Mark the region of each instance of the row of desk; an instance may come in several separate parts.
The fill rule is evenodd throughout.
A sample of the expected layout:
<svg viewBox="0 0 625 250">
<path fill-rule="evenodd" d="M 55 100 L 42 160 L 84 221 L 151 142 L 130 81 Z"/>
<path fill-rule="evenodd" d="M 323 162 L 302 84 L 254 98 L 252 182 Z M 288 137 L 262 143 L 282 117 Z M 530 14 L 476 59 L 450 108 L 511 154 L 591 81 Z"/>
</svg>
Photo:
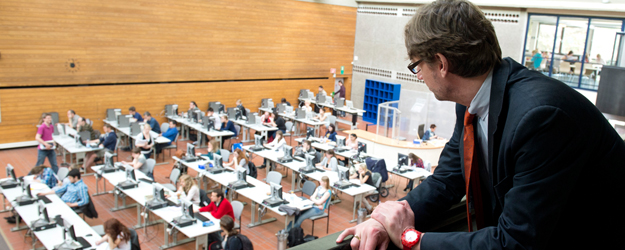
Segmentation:
<svg viewBox="0 0 625 250">
<path fill-rule="evenodd" d="M 184 117 L 176 115 L 177 116 L 167 116 L 168 119 L 176 121 L 177 123 L 181 125 L 181 134 L 185 135 L 185 139 L 189 138 L 190 129 L 196 130 L 199 133 L 207 135 L 209 137 L 213 138 L 219 142 L 218 144 L 221 148 L 223 137 L 226 136 L 232 136 L 235 134 L 230 131 L 226 130 L 208 130 L 200 123 L 195 123 Z M 198 146 L 201 146 L 203 142 L 202 137 L 198 135 Z"/>
<path fill-rule="evenodd" d="M 366 111 L 362 109 L 352 108 L 345 106 L 338 108 L 332 103 L 317 103 L 315 98 L 303 98 L 299 97 L 298 100 L 302 102 L 303 102 L 307 101 L 311 103 L 322 107 L 326 107 L 334 110 L 344 112 L 349 114 L 353 116 L 352 117 L 351 129 L 356 129 L 357 127 L 357 118 L 359 115 L 362 116 L 362 114 L 366 112 Z M 339 119 L 337 119 L 337 121 L 342 121 Z"/>
</svg>

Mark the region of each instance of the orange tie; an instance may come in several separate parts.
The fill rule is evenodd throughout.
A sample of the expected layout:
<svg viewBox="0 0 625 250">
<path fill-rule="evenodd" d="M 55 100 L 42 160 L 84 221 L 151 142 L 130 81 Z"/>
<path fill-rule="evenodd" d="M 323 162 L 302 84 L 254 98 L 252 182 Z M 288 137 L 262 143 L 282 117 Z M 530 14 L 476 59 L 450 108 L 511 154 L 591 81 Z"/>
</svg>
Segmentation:
<svg viewBox="0 0 625 250">
<path fill-rule="evenodd" d="M 477 158 L 475 155 L 475 144 L 473 120 L 475 116 L 474 114 L 470 114 L 467 109 L 465 113 L 464 124 L 463 151 L 464 157 L 464 169 L 466 192 L 466 204 L 468 224 L 468 231 L 472 232 L 472 223 L 469 204 L 472 196 L 475 212 L 476 222 L 478 230 L 484 226 L 483 219 L 483 212 L 479 176 L 479 169 L 477 163 Z"/>
</svg>

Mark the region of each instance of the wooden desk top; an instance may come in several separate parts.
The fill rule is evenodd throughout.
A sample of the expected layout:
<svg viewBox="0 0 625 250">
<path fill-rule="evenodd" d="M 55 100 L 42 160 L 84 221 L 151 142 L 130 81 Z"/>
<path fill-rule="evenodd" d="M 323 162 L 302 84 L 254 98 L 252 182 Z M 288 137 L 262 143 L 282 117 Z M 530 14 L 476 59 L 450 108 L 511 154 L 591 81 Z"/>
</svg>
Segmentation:
<svg viewBox="0 0 625 250">
<path fill-rule="evenodd" d="M 444 145 L 437 146 L 430 143 L 422 144 L 419 146 L 415 145 L 412 141 L 402 141 L 396 140 L 370 132 L 362 130 L 345 130 L 344 132 L 348 134 L 354 133 L 360 138 L 382 144 L 388 146 L 401 148 L 414 149 L 439 149 L 444 147 Z"/>
</svg>

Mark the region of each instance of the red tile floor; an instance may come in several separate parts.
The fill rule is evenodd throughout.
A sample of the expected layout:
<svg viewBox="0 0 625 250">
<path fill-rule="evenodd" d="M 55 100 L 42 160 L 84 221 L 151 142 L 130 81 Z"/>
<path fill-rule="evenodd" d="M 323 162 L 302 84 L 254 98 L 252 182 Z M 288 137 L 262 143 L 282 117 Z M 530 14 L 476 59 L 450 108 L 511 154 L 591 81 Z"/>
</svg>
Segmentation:
<svg viewBox="0 0 625 250">
<path fill-rule="evenodd" d="M 243 234 L 249 237 L 256 249 L 277 249 L 277 242 L 276 233 L 284 227 L 284 218 L 269 211 L 265 216 L 278 218 L 275 222 L 251 228 L 244 226 L 250 223 L 250 213 L 249 205 L 246 205 L 242 214 Z M 94 203 L 99 215 L 97 219 L 85 219 L 89 225 L 101 225 L 105 221 L 111 218 L 117 218 L 128 226 L 134 225 L 137 219 L 136 208 L 131 208 L 115 212 L 109 211 L 114 205 L 114 199 L 112 194 L 93 197 Z M 37 151 L 35 147 L 0 150 L 0 166 L 5 167 L 8 163 L 15 167 L 16 175 L 21 176 L 27 174 L 36 162 Z M 348 222 L 352 219 L 353 198 L 344 194 L 340 196 L 342 202 L 333 205 L 331 209 L 329 230 L 328 234 L 336 233 L 356 224 Z M 26 231 L 10 232 L 14 224 L 9 224 L 4 220 L 0 220 L 0 226 L 3 237 L 12 249 L 31 249 L 31 238 L 26 236 Z M 158 249 L 164 242 L 163 225 L 149 227 L 145 230 L 140 228 L 137 232 L 143 250 Z M 172 166 L 172 161 L 167 151 L 165 151 L 165 160 L 170 162 L 166 164 L 155 166 L 154 176 L 158 183 L 167 183 Z M 405 195 L 401 190 L 406 184 L 406 179 L 390 177 L 389 182 L 398 182 L 399 189 L 392 188 L 389 197 L 382 198 L 382 202 L 388 200 L 397 200 Z M 326 236 L 326 220 L 318 220 L 315 224 L 315 235 L 321 237 Z M 93 175 L 82 178 L 88 187 L 91 194 L 95 192 L 96 185 L 95 178 Z M 285 190 L 291 190 L 291 173 L 281 181 Z M 305 234 L 311 234 L 312 221 L 308 220 L 301 224 Z M 171 249 L 194 249 L 194 243 L 188 243 Z M 131 160 L 129 152 L 120 151 L 120 160 Z M 262 159 L 254 156 L 253 161 L 257 166 L 262 165 Z M 265 178 L 266 170 L 259 171 L 258 179 Z M 179 146 L 184 148 L 188 141 L 179 141 Z M 340 124 L 339 129 L 348 129 L 348 125 Z M 365 129 L 364 123 L 360 120 L 359 129 Z M 239 200 L 250 203 L 246 198 L 239 196 Z M 369 126 L 369 131 L 375 131 L 375 126 Z M 345 132 L 339 131 L 339 135 L 345 136 Z M 194 171 L 190 169 L 190 175 L 196 175 Z M 2 217 L 9 216 L 9 212 L 5 212 Z M 128 204 L 132 203 L 132 199 L 127 199 Z M 62 162 L 61 156 L 56 161 Z M 179 234 L 179 239 L 186 238 Z M 285 168 L 277 168 L 283 172 Z M 40 247 L 41 243 L 37 243 L 36 247 Z M 157 163 L 162 161 L 159 156 Z M 112 186 L 106 185 L 109 190 Z"/>
</svg>

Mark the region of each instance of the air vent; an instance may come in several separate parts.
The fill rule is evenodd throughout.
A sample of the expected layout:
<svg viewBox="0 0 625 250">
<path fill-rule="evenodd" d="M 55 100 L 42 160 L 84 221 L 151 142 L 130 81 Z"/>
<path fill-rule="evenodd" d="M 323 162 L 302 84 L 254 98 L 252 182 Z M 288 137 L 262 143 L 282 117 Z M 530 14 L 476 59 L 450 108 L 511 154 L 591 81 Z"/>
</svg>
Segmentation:
<svg viewBox="0 0 625 250">
<path fill-rule="evenodd" d="M 418 79 L 416 74 L 409 73 L 397 72 L 396 74 L 396 78 L 399 80 L 410 81 L 408 82 L 424 83 L 424 81 Z"/>
<path fill-rule="evenodd" d="M 403 8 L 402 11 L 402 16 L 413 16 L 415 14 L 417 9 L 415 8 Z"/>
<path fill-rule="evenodd" d="M 366 67 L 355 65 L 353 67 L 353 71 L 356 72 L 361 73 L 368 74 L 385 77 L 390 78 L 392 77 L 392 71 L 388 70 L 381 69 L 370 67 Z"/>
<path fill-rule="evenodd" d="M 520 16 L 520 12 L 508 11 L 495 11 L 485 10 L 487 11 L 483 11 L 486 18 L 490 20 L 491 22 L 512 23 L 519 23 Z"/>
<path fill-rule="evenodd" d="M 388 7 L 384 7 L 364 6 L 359 6 L 357 10 L 357 12 L 363 14 L 380 15 L 393 16 L 397 16 L 398 14 L 398 8 Z"/>
</svg>

